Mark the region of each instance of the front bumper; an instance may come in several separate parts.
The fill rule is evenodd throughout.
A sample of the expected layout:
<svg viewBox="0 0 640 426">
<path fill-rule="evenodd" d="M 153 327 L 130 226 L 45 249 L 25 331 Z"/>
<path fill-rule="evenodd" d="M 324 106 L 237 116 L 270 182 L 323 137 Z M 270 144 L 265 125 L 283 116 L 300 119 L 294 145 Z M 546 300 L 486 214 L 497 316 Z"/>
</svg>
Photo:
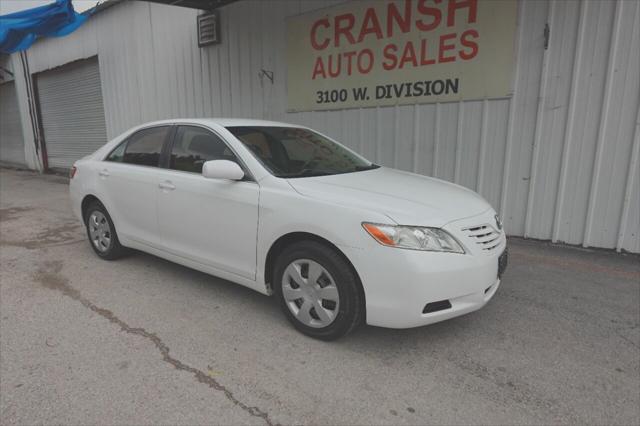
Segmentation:
<svg viewBox="0 0 640 426">
<path fill-rule="evenodd" d="M 383 246 L 377 243 L 362 249 L 348 249 L 347 255 L 353 263 L 362 281 L 365 293 L 367 324 L 391 328 L 408 328 L 430 324 L 465 314 L 482 308 L 495 294 L 501 282 L 499 276 L 504 271 L 499 269 L 499 263 L 506 267 L 506 239 L 503 232 L 496 230 L 499 244 L 489 251 L 480 248 L 461 231 L 468 223 L 475 224 L 480 219 L 476 217 L 466 221 L 455 222 L 444 227 L 462 243 L 467 253 L 459 254 L 406 250 Z M 427 304 L 438 309 L 434 311 Z M 505 253 L 500 263 L 500 256 Z"/>
</svg>

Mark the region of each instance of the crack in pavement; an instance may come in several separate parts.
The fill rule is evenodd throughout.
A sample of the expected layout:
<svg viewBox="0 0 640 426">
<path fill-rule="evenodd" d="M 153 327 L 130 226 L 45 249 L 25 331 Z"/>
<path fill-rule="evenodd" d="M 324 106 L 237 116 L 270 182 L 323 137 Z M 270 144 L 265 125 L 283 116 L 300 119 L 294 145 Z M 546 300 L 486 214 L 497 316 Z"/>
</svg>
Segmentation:
<svg viewBox="0 0 640 426">
<path fill-rule="evenodd" d="M 249 406 L 241 401 L 228 389 L 213 378 L 197 368 L 190 366 L 171 356 L 169 347 L 155 334 L 147 331 L 143 328 L 132 327 L 122 320 L 109 310 L 98 306 L 83 296 L 80 291 L 71 286 L 68 279 L 59 273 L 63 266 L 63 261 L 47 261 L 36 271 L 35 280 L 48 289 L 59 291 L 64 295 L 76 301 L 116 325 L 120 326 L 121 330 L 127 333 L 140 336 L 151 341 L 161 354 L 163 360 L 178 370 L 192 373 L 197 381 L 223 393 L 229 401 L 251 415 L 262 419 L 270 426 L 275 426 L 268 413 L 255 406 Z"/>
</svg>

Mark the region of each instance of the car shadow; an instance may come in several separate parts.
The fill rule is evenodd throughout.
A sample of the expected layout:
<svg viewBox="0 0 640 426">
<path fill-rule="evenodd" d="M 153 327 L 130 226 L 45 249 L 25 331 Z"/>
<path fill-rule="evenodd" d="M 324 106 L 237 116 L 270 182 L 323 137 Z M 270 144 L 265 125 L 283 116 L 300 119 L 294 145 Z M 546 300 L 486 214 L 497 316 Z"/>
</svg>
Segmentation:
<svg viewBox="0 0 640 426">
<path fill-rule="evenodd" d="M 142 266 L 148 265 L 162 273 L 170 274 L 173 281 L 179 281 L 181 286 L 190 286 L 201 300 L 210 298 L 212 306 L 222 304 L 221 300 L 237 301 L 245 311 L 250 311 L 257 321 L 270 324 L 273 329 L 273 333 L 285 339 L 298 341 L 299 339 L 320 342 L 296 331 L 283 314 L 276 298 L 264 295 L 246 287 L 218 277 L 204 273 L 140 251 L 134 251 L 125 261 Z M 360 351 L 369 349 L 374 350 L 387 346 L 399 348 L 413 346 L 418 342 L 429 342 L 433 344 L 438 341 L 447 341 L 463 339 L 476 335 L 486 326 L 482 324 L 488 320 L 481 310 L 467 315 L 431 325 L 407 329 L 390 329 L 363 324 L 347 336 L 331 342 L 321 342 L 322 344 L 333 345 L 345 348 L 356 348 Z"/>
</svg>

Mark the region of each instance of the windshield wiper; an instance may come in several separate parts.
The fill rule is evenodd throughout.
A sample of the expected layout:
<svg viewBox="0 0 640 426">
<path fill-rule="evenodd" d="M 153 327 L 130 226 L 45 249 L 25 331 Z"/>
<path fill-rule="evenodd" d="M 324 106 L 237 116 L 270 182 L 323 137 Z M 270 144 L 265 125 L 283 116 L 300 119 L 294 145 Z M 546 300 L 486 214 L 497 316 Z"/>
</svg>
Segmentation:
<svg viewBox="0 0 640 426">
<path fill-rule="evenodd" d="M 285 174 L 279 175 L 279 177 L 288 178 L 311 177 L 319 176 L 323 176 L 335 174 L 335 172 L 323 171 L 321 170 L 305 169 L 297 173 L 289 174 Z"/>
<path fill-rule="evenodd" d="M 317 170 L 311 169 L 304 169 L 298 173 L 286 174 L 280 174 L 276 176 L 280 177 L 285 178 L 290 178 L 311 177 L 332 175 L 343 174 L 362 171 L 370 170 L 379 168 L 380 166 L 375 164 L 371 164 L 367 166 L 355 166 L 354 170 L 336 171 Z"/>
<path fill-rule="evenodd" d="M 363 171 L 375 169 L 379 168 L 381 166 L 371 163 L 373 164 L 371 164 L 367 166 L 357 166 L 355 167 L 355 171 Z"/>
</svg>

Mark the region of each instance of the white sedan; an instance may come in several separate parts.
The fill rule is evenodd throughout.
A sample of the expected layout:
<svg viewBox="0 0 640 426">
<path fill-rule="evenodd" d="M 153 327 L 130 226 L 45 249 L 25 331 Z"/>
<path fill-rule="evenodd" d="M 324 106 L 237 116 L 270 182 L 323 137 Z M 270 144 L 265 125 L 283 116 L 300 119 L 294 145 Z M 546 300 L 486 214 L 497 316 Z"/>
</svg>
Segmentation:
<svg viewBox="0 0 640 426">
<path fill-rule="evenodd" d="M 70 191 L 74 213 L 84 222 L 93 249 L 98 256 L 109 261 L 123 255 L 131 247 L 245 286 L 278 299 L 285 315 L 298 330 L 312 337 L 328 340 L 340 337 L 362 323 L 393 328 L 406 328 L 430 324 L 480 309 L 494 296 L 507 261 L 506 238 L 496 212 L 485 200 L 471 190 L 444 181 L 375 165 L 332 139 L 305 127 L 268 121 L 232 119 L 182 119 L 149 123 L 129 130 L 89 156 L 76 162 L 71 171 Z"/>
</svg>

